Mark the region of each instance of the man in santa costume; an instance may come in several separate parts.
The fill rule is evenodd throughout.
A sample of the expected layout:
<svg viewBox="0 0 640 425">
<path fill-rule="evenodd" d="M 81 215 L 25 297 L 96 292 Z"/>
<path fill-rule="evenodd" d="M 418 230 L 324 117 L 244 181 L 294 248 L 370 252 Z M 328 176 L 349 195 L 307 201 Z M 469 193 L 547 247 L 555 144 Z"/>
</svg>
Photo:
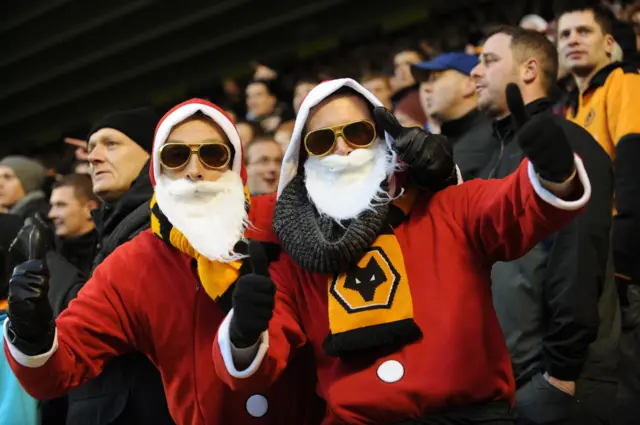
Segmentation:
<svg viewBox="0 0 640 425">
<path fill-rule="evenodd" d="M 590 184 L 579 157 L 575 157 L 561 129 L 541 115 L 527 121 L 520 92 L 511 88 L 510 104 L 520 127 L 518 139 L 527 157 L 516 172 L 503 180 L 473 181 L 450 187 L 430 195 L 415 168 L 430 169 L 429 163 L 444 158 L 433 153 L 447 144 L 440 136 L 402 127 L 372 94 L 350 78 L 320 83 L 303 101 L 285 159 L 272 225 L 285 253 L 264 272 L 245 275 L 238 280 L 233 296 L 233 308 L 220 327 L 213 351 L 217 374 L 235 390 L 262 389 L 287 369 L 290 356 L 304 344 L 311 344 L 315 353 L 319 394 L 328 403 L 324 424 L 512 424 L 515 387 L 508 353 L 492 304 L 490 273 L 493 262 L 513 260 L 576 216 L 590 197 Z M 447 169 L 455 173 L 452 158 Z"/>
<path fill-rule="evenodd" d="M 238 277 L 251 271 L 250 263 L 246 262 L 247 237 L 260 238 L 259 234 L 248 229 L 247 224 L 251 218 L 241 143 L 234 125 L 222 110 L 207 101 L 194 99 L 175 107 L 164 116 L 156 128 L 150 171 L 155 194 L 151 204 L 151 228 L 119 248 L 98 267 L 79 295 L 54 323 L 47 298 L 49 276 L 44 255 L 48 243 L 37 221 L 22 229 L 11 249 L 22 251 L 29 260 L 15 269 L 10 281 L 8 319 L 4 324 L 5 351 L 11 368 L 24 388 L 35 398 L 46 399 L 56 397 L 98 375 L 111 358 L 136 349 L 147 355 L 161 372 L 171 414 L 177 425 L 317 424 L 322 416 L 323 405 L 315 395 L 315 375 L 313 367 L 305 364 L 311 355 L 300 355 L 295 361 L 299 365 L 267 392 L 232 392 L 215 374 L 211 358 L 211 349 L 217 328 L 231 307 L 231 289 Z"/>
</svg>

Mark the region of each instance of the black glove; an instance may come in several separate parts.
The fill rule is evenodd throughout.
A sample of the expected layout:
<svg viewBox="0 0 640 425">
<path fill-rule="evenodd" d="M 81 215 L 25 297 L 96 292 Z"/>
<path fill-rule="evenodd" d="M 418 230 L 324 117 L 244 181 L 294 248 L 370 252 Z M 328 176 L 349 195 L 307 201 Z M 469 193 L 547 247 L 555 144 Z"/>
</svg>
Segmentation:
<svg viewBox="0 0 640 425">
<path fill-rule="evenodd" d="M 46 255 L 53 245 L 53 232 L 40 216 L 27 220 L 9 249 L 11 257 L 15 260 L 25 261 L 15 267 L 9 282 L 8 308 L 7 313 L 9 318 L 8 333 L 9 341 L 25 355 L 38 355 L 46 352 L 52 347 L 54 336 L 54 327 L 53 312 L 48 300 L 49 282 L 49 273 L 46 262 Z"/>
<path fill-rule="evenodd" d="M 390 135 L 395 141 L 394 148 L 400 159 L 409 166 L 409 174 L 413 182 L 419 186 L 436 192 L 449 186 L 457 184 L 457 174 L 451 145 L 446 137 L 429 133 L 418 127 L 409 128 L 403 127 L 389 110 L 383 107 L 375 107 L 374 112 L 375 119 L 379 128 Z"/>
<path fill-rule="evenodd" d="M 234 313 L 230 323 L 229 334 L 232 344 L 238 348 L 246 348 L 256 343 L 261 333 L 267 329 L 274 310 L 276 288 L 268 273 L 268 262 L 266 254 L 260 243 L 250 239 L 248 249 L 250 262 L 252 269 L 252 273 L 239 277 L 233 295 L 233 303 Z"/>
<path fill-rule="evenodd" d="M 574 155 L 569 142 L 562 128 L 556 123 L 553 115 L 546 113 L 538 114 L 530 118 L 527 113 L 519 88 L 516 84 L 510 83 L 506 89 L 506 99 L 516 130 L 516 138 L 522 150 L 540 176 L 547 181 L 555 183 L 562 183 L 572 176 L 575 170 Z"/>
</svg>

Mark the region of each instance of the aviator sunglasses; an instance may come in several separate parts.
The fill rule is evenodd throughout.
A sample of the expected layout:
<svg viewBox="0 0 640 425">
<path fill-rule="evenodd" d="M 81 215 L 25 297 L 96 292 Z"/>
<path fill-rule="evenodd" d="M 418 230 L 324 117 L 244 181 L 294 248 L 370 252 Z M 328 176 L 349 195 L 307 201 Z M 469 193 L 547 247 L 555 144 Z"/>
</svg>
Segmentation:
<svg viewBox="0 0 640 425">
<path fill-rule="evenodd" d="M 309 132 L 304 139 L 304 146 L 309 155 L 319 157 L 325 156 L 333 150 L 337 142 L 338 136 L 342 136 L 346 143 L 355 148 L 367 148 L 376 140 L 376 130 L 375 126 L 371 121 L 365 120 L 361 120 L 332 127 L 323 128 Z"/>
<path fill-rule="evenodd" d="M 228 145 L 221 142 L 197 144 L 189 144 L 174 142 L 170 142 L 160 147 L 159 157 L 161 164 L 168 169 L 178 169 L 183 167 L 189 162 L 191 155 L 196 154 L 203 165 L 208 168 L 217 170 L 225 167 L 231 162 L 231 151 Z"/>
</svg>

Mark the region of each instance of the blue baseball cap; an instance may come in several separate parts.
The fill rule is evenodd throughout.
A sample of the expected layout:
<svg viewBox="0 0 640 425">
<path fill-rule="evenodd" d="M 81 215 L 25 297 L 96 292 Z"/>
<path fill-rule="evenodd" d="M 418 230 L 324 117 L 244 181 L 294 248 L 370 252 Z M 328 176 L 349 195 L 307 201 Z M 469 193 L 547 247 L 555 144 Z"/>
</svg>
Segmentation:
<svg viewBox="0 0 640 425">
<path fill-rule="evenodd" d="M 470 55 L 465 53 L 445 53 L 430 61 L 427 61 L 412 65 L 411 70 L 412 74 L 417 81 L 423 81 L 427 80 L 430 72 L 435 71 L 441 71 L 449 69 L 454 69 L 466 75 L 470 75 L 471 71 L 478 63 L 478 57 L 474 55 Z"/>
</svg>

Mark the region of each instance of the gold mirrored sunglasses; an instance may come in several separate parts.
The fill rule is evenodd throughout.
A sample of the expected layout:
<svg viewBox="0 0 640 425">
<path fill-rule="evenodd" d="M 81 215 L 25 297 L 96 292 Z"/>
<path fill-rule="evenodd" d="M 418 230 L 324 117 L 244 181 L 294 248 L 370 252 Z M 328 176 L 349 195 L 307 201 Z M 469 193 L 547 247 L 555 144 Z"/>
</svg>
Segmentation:
<svg viewBox="0 0 640 425">
<path fill-rule="evenodd" d="M 207 168 L 217 170 L 224 168 L 229 165 L 231 158 L 231 150 L 228 145 L 220 141 L 220 142 L 196 144 L 190 144 L 174 142 L 167 143 L 160 148 L 159 155 L 160 163 L 166 168 L 172 170 L 181 168 L 187 165 L 190 160 L 192 155 L 196 154 L 201 163 Z"/>
<path fill-rule="evenodd" d="M 336 126 L 318 129 L 310 132 L 304 137 L 304 145 L 307 152 L 310 156 L 320 157 L 325 156 L 332 152 L 336 145 L 338 136 L 342 136 L 346 143 L 352 147 L 357 149 L 370 147 L 375 140 L 377 134 L 375 124 L 368 120 L 360 120 L 358 121 L 350 122 Z"/>
</svg>

